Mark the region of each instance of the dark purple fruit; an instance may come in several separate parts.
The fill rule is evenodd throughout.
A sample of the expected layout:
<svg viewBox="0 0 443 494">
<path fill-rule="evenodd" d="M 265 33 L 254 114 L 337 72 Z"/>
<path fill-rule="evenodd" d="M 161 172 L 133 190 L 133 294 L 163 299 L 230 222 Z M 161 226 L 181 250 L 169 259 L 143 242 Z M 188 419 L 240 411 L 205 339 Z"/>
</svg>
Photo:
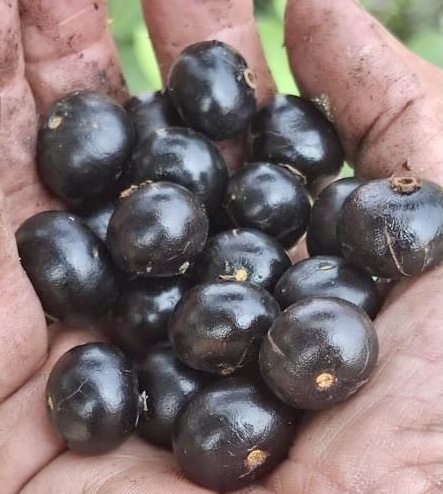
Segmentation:
<svg viewBox="0 0 443 494">
<path fill-rule="evenodd" d="M 248 283 L 234 282 L 215 282 L 198 285 L 184 295 L 171 317 L 169 327 L 169 337 L 175 355 L 186 364 L 193 368 L 226 376 L 252 366 L 256 363 L 261 342 L 263 337 L 280 311 L 278 304 L 266 290 Z"/>
<path fill-rule="evenodd" d="M 69 449 L 82 454 L 99 454 L 107 452 L 121 445 L 129 436 L 135 428 L 138 419 L 139 407 L 139 398 L 137 376 L 128 359 L 117 348 L 105 343 L 90 343 L 74 347 L 63 355 L 53 367 L 46 385 L 46 404 L 48 416 L 53 427 L 64 439 Z"/>
<path fill-rule="evenodd" d="M 168 449 L 172 449 L 172 435 L 173 425 L 178 414 L 185 405 L 201 390 L 214 379 L 211 375 L 190 368 L 179 361 L 174 355 L 168 342 L 157 344 L 148 350 L 137 365 L 140 394 L 142 401 L 137 431 L 140 436 L 152 444 Z"/>
<path fill-rule="evenodd" d="M 381 303 L 378 287 L 370 275 L 366 272 L 357 268 L 342 258 L 331 256 L 315 256 L 303 260 L 290 267 L 281 277 L 274 290 L 274 295 L 282 310 L 295 303 L 305 298 L 322 296 L 335 297 L 346 300 L 362 308 L 372 319 L 378 313 Z"/>
<path fill-rule="evenodd" d="M 180 115 L 187 124 L 192 128 L 203 133 L 212 140 L 221 140 L 233 137 L 248 126 L 256 108 L 255 90 L 256 86 L 256 77 L 242 56 L 232 47 L 220 41 L 213 40 L 195 43 L 184 49 L 171 66 L 167 81 L 167 91 Z"/>
<path fill-rule="evenodd" d="M 128 354 L 133 356 L 144 355 L 147 349 L 156 342 L 168 339 L 167 329 L 170 316 L 183 295 L 190 287 L 189 281 L 183 277 L 176 277 L 172 278 L 152 279 L 139 278 L 128 282 L 122 287 L 119 299 L 115 305 L 114 313 L 113 334 L 121 347 Z"/>
<path fill-rule="evenodd" d="M 138 144 L 134 150 L 130 162 L 131 184 L 137 184 L 147 180 L 158 181 L 167 181 L 179 184 L 193 192 L 206 208 L 208 214 L 214 214 L 220 206 L 225 190 L 228 178 L 227 166 L 221 154 L 211 141 L 201 134 L 187 128 L 172 127 L 152 131 L 146 139 Z"/>
<path fill-rule="evenodd" d="M 342 208 L 337 227 L 338 237 L 344 257 L 357 266 L 365 269 L 374 276 L 394 279 L 415 276 L 440 264 L 443 260 L 443 189 L 435 183 L 415 177 L 392 177 L 388 179 L 372 180 L 359 187 L 348 197 Z"/>
<path fill-rule="evenodd" d="M 341 299 L 329 297 L 316 297 L 302 300 L 286 309 L 275 321 L 262 343 L 259 360 L 261 373 L 267 385 L 283 401 L 298 409 L 324 409 L 347 399 L 361 388 L 368 380 L 378 358 L 378 339 L 373 324 L 364 311 L 353 304 Z"/>
<path fill-rule="evenodd" d="M 149 134 L 152 131 L 162 128 L 182 125 L 183 123 L 171 102 L 166 92 L 160 91 L 148 91 L 132 97 L 125 103 L 125 108 L 132 121 L 137 134 L 138 141 L 145 139 Z"/>
<path fill-rule="evenodd" d="M 127 192 L 125 198 L 121 200 L 109 224 L 107 238 L 108 247 L 117 265 L 125 272 L 151 277 L 173 276 L 185 273 L 195 259 L 205 247 L 208 231 L 208 221 L 204 208 L 193 194 L 180 185 L 167 182 L 158 182 L 145 185 Z"/>
<path fill-rule="evenodd" d="M 230 281 L 247 281 L 271 291 L 285 270 L 291 265 L 291 261 L 287 253 L 277 240 L 264 233 L 253 229 L 241 228 L 222 232 L 210 238 L 204 251 L 195 267 L 194 274 L 195 279 L 199 282 L 215 281 L 219 280 Z"/>
<path fill-rule="evenodd" d="M 269 473 L 286 458 L 294 436 L 295 423 L 297 419 L 296 412 L 279 401 L 261 384 L 239 377 L 232 377 L 218 381 L 199 392 L 179 415 L 174 425 L 173 442 L 174 456 L 187 476 L 196 483 L 217 492 L 223 492 L 241 488 L 254 482 Z"/>
<path fill-rule="evenodd" d="M 237 227 L 246 227 L 258 229 L 276 238 L 284 247 L 289 248 L 295 244 L 304 234 L 308 224 L 311 207 L 308 193 L 305 187 L 303 178 L 284 167 L 268 163 L 252 163 L 236 172 L 229 180 L 224 202 L 224 206 L 232 220 Z"/>
<path fill-rule="evenodd" d="M 111 218 L 115 210 L 118 203 L 117 201 L 112 201 L 101 206 L 86 214 L 81 215 L 80 217 L 84 224 L 91 230 L 95 233 L 97 237 L 104 242 L 106 242 L 107 232 L 108 226 Z"/>
<path fill-rule="evenodd" d="M 16 236 L 21 263 L 31 281 L 45 312 L 49 318 L 59 320 L 68 325 L 86 325 L 95 323 L 110 310 L 118 295 L 115 269 L 108 255 L 104 244 L 77 218 L 69 213 L 58 211 L 48 211 L 37 214 L 25 221 L 17 231 Z"/>
<path fill-rule="evenodd" d="M 336 231 L 339 213 L 343 204 L 346 199 L 358 186 L 362 185 L 365 181 L 357 177 L 347 177 L 333 182 L 323 189 L 314 202 L 312 207 L 306 239 L 307 248 L 310 255 L 325 255 L 342 256 L 341 249 L 337 238 Z"/>
<path fill-rule="evenodd" d="M 258 111 L 251 122 L 250 137 L 250 153 L 253 161 L 267 161 L 291 165 L 305 176 L 310 187 L 315 190 L 338 175 L 343 164 L 344 154 L 339 138 L 333 126 L 311 101 L 297 96 L 279 94 L 274 97 L 268 105 Z"/>
<path fill-rule="evenodd" d="M 133 126 L 125 110 L 116 102 L 104 94 L 90 91 L 78 91 L 61 98 L 52 105 L 39 133 L 37 152 L 38 169 L 43 182 L 69 205 L 75 207 L 107 200 L 118 192 L 118 181 L 123 172 L 126 161 L 129 157 L 135 138 Z"/>
</svg>

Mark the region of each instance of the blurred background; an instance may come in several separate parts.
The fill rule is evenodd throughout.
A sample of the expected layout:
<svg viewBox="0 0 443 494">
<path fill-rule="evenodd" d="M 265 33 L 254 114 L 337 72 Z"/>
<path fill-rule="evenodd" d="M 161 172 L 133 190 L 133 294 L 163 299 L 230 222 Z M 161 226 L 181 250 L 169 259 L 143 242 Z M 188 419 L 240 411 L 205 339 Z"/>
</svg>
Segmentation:
<svg viewBox="0 0 443 494">
<path fill-rule="evenodd" d="M 414 51 L 426 59 L 443 67 L 442 27 L 443 23 L 443 0 L 362 0 L 363 4 L 393 33 Z M 108 0 L 112 28 L 117 41 L 124 70 L 131 93 L 135 94 L 148 89 L 157 89 L 161 87 L 161 81 L 154 54 L 144 23 L 139 1 Z M 283 44 L 283 19 L 286 0 L 255 0 L 257 22 L 262 39 L 267 59 L 279 91 L 286 93 L 296 93 L 296 89 L 289 70 Z"/>
</svg>

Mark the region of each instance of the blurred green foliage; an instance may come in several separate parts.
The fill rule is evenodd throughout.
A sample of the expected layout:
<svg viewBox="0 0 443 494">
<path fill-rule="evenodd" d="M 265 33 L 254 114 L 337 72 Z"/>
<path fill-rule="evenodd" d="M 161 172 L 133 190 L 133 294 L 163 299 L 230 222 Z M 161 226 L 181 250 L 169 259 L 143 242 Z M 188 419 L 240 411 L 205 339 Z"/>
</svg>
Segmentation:
<svg viewBox="0 0 443 494">
<path fill-rule="evenodd" d="M 424 58 L 443 67 L 443 55 L 441 29 L 443 16 L 443 0 L 362 0 L 363 4 L 375 15 L 402 41 Z M 139 0 L 108 0 L 109 10 L 113 32 L 117 42 L 125 74 L 131 93 L 137 93 L 149 89 L 161 88 L 161 80 L 155 57 L 144 22 Z M 280 92 L 293 93 L 297 91 L 290 72 L 283 44 L 283 22 L 286 0 L 255 0 L 257 22 L 268 63 L 273 74 Z"/>
</svg>

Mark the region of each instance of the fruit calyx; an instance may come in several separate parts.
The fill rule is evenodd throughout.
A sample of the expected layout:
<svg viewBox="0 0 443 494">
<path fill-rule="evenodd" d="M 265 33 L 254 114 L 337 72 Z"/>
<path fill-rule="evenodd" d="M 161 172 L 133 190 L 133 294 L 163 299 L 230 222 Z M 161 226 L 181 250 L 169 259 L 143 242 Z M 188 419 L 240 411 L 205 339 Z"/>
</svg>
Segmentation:
<svg viewBox="0 0 443 494">
<path fill-rule="evenodd" d="M 395 176 L 391 176 L 389 180 L 392 190 L 401 194 L 410 194 L 419 190 L 422 186 L 422 182 L 420 178 L 416 177 L 411 177 L 405 176 L 401 177 Z"/>
</svg>

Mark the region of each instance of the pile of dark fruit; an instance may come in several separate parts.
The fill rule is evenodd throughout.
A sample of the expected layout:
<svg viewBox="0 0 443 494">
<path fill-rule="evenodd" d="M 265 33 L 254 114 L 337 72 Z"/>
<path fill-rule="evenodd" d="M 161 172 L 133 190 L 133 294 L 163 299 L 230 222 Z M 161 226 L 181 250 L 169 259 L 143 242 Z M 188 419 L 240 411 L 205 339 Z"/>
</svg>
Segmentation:
<svg viewBox="0 0 443 494">
<path fill-rule="evenodd" d="M 73 348 L 58 360 L 47 382 L 47 409 L 51 423 L 73 451 L 88 454 L 103 453 L 121 444 L 134 430 L 152 444 L 171 449 L 186 474 L 198 484 L 221 491 L 239 488 L 267 474 L 287 456 L 301 411 L 322 409 L 347 399 L 367 382 L 378 357 L 378 339 L 372 322 L 382 302 L 376 278 L 391 279 L 414 276 L 443 261 L 443 190 L 434 183 L 413 176 L 364 181 L 358 178 L 336 179 L 343 163 L 343 151 L 333 126 L 311 102 L 297 96 L 277 95 L 262 109 L 256 110 L 255 76 L 239 53 L 219 41 L 197 43 L 185 49 L 172 66 L 165 90 L 131 98 L 124 108 L 106 96 L 93 92 L 74 92 L 54 103 L 41 128 L 38 143 L 38 168 L 43 182 L 71 211 L 47 211 L 28 219 L 16 233 L 22 264 L 34 286 L 48 318 L 70 326 L 87 325 L 102 329 L 106 343 L 91 343 Z M 213 141 L 228 139 L 246 130 L 248 163 L 229 178 L 227 165 Z M 293 265 L 285 250 L 297 244 L 307 231 L 308 258 Z"/>
</svg>

